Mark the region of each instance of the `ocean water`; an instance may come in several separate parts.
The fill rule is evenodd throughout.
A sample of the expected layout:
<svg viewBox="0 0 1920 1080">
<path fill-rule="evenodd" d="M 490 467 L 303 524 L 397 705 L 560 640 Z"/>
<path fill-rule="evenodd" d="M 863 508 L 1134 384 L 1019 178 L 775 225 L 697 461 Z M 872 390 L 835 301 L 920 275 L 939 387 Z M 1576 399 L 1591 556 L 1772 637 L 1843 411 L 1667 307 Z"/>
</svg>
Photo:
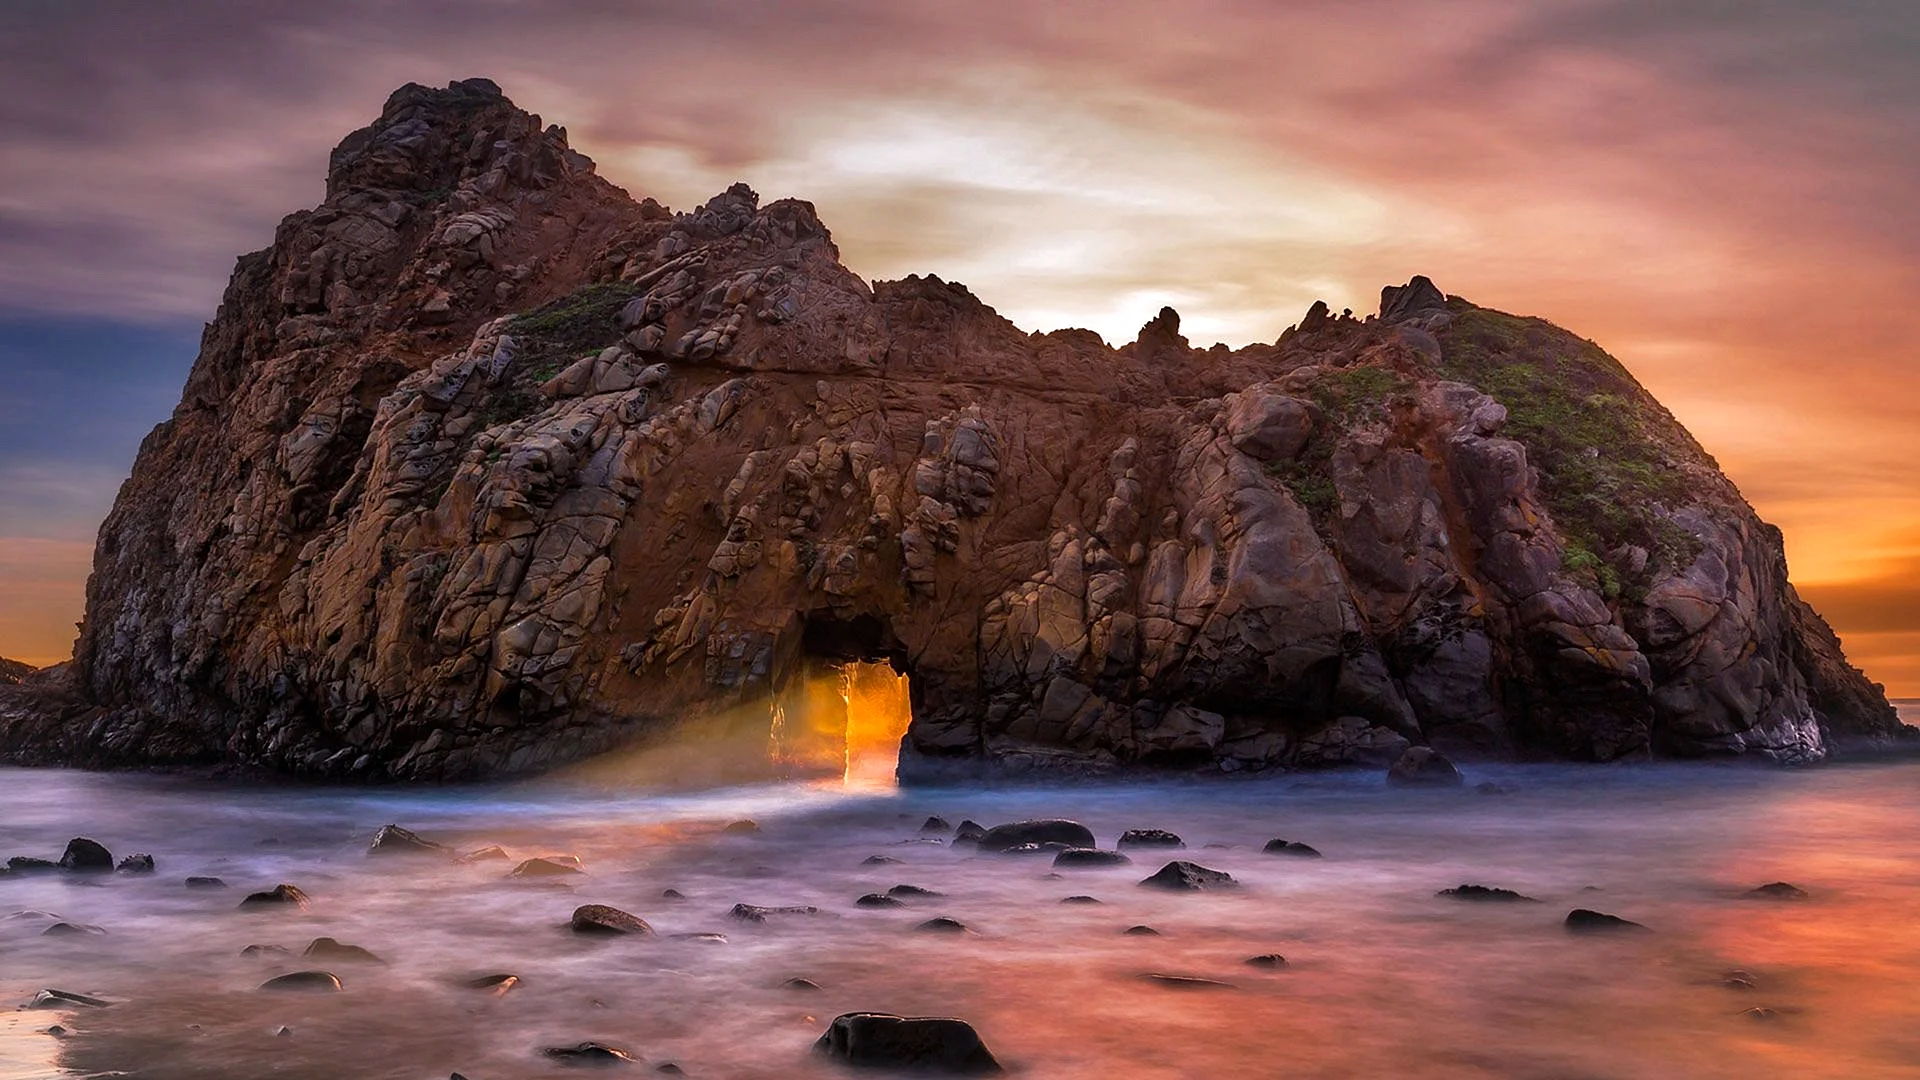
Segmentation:
<svg viewBox="0 0 1920 1080">
<path fill-rule="evenodd" d="M 1323 774 L 1254 781 L 906 792 L 875 784 L 764 784 L 699 791 L 653 791 L 608 769 L 516 786 L 399 790 L 236 787 L 149 776 L 0 769 L 0 855 L 56 857 L 72 835 L 155 856 L 157 874 L 0 879 L 0 1005 L 51 987 L 108 998 L 108 1009 L 0 1012 L 0 1079 L 76 1076 L 487 1079 L 575 1076 L 540 1050 L 595 1039 L 632 1052 L 636 1076 L 670 1060 L 692 1077 L 781 1080 L 844 1075 L 809 1049 L 834 1015 L 856 1010 L 967 1018 L 1013 1074 L 1037 1078 L 1334 1077 L 1539 1078 L 1914 1077 L 1920 1065 L 1920 763 L 1895 762 L 1790 770 L 1724 766 L 1506 767 L 1469 770 L 1507 793 L 1391 791 L 1375 774 Z M 1137 852 L 1127 868 L 1053 873 L 1049 858 L 990 855 L 920 838 L 922 819 L 936 814 L 955 824 L 1060 815 L 1085 822 L 1108 847 L 1124 828 L 1170 828 L 1188 843 L 1181 856 L 1235 875 L 1233 891 L 1169 895 L 1136 884 L 1174 854 Z M 578 855 L 586 872 L 560 879 L 512 880 L 509 863 L 367 857 L 369 835 L 392 821 L 465 851 L 499 843 L 515 857 Z M 653 923 L 654 939 L 587 939 L 565 929 L 570 911 L 582 903 L 611 903 Z M 319 996 L 260 991 L 270 976 L 317 966 L 339 974 L 344 992 Z M 1650 933 L 1572 936 L 1561 920 L 1579 906 L 1645 923 Z M 286 881 L 313 896 L 308 912 L 240 912 L 242 895 Z M 321 935 L 371 949 L 384 965 L 318 964 L 297 954 Z M 1465 882 L 1517 889 L 1540 903 L 1470 904 L 1434 895 Z M 901 883 L 943 893 L 901 909 L 858 909 L 854 898 Z M 1746 889 L 1784 879 L 1812 894 L 1798 903 L 1741 899 Z M 818 907 L 751 925 L 728 914 L 739 903 Z M 1313 844 L 1320 860 L 1264 855 L 1275 836 Z M 937 914 L 963 920 L 971 935 L 928 935 L 912 927 Z M 106 932 L 49 938 L 43 915 L 47 912 Z M 1141 978 L 1147 972 L 1194 976 L 1228 985 L 1184 990 Z M 491 972 L 522 978 L 502 996 L 464 985 Z M 186 889 L 188 874 L 221 876 L 230 889 Z M 1285 968 L 1254 969 L 1246 958 L 1281 953 Z M 290 955 L 243 956 L 248 944 L 282 945 Z M 721 831 L 742 816 L 760 823 L 754 835 Z M 816 993 L 783 987 L 793 977 L 819 983 Z"/>
</svg>

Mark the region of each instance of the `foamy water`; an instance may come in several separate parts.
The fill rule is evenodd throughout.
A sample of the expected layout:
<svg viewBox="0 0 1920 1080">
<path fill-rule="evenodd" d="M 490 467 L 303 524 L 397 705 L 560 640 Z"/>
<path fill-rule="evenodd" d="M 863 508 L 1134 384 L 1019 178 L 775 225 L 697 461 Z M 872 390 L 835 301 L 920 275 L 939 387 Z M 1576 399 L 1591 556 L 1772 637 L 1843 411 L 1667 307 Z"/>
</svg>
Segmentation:
<svg viewBox="0 0 1920 1080">
<path fill-rule="evenodd" d="M 429 791 L 226 788 L 163 778 L 0 770 L 0 853 L 56 857 L 72 835 L 157 857 L 158 874 L 0 880 L 0 915 L 39 909 L 107 929 L 102 936 L 45 938 L 40 918 L 0 921 L 0 1002 L 52 986 L 114 1000 L 105 1010 L 0 1013 L 0 1078 L 119 1074 L 143 1077 L 511 1078 L 571 1075 L 538 1051 L 595 1039 L 700 1076 L 738 1080 L 843 1076 L 808 1049 L 833 1015 L 858 1010 L 965 1017 L 1014 1073 L 1045 1078 L 1305 1077 L 1594 1078 L 1912 1077 L 1920 1062 L 1920 763 L 1890 763 L 1794 771 L 1697 767 L 1472 769 L 1470 779 L 1512 786 L 1511 794 L 1389 791 L 1375 775 L 1321 775 L 1248 782 L 982 791 L 849 791 L 834 785 L 765 785 L 669 796 L 580 781 Z M 991 824 L 1031 816 L 1072 816 L 1110 846 L 1124 828 L 1165 827 L 1186 838 L 1186 857 L 1238 877 L 1236 892 L 1173 895 L 1137 887 L 1167 856 L 1136 852 L 1133 867 L 1052 875 L 1048 861 L 914 841 L 927 815 Z M 559 883 L 507 880 L 508 864 L 365 857 L 372 830 L 391 820 L 463 850 L 501 843 L 515 856 L 578 854 L 588 873 Z M 653 923 L 657 939 L 580 939 L 563 927 L 583 903 L 612 903 Z M 1648 925 L 1650 935 L 1575 937 L 1560 922 L 1572 907 L 1598 908 Z M 318 965 L 340 974 L 346 991 L 317 997 L 258 991 L 267 977 Z M 286 881 L 313 895 L 307 914 L 237 912 L 241 895 Z M 319 935 L 370 948 L 387 966 L 319 965 L 296 954 Z M 1479 906 L 1433 896 L 1467 881 L 1516 889 L 1543 903 Z M 905 882 L 945 893 L 901 910 L 856 909 L 855 897 Z M 820 908 L 753 926 L 728 917 L 737 902 Z M 1805 903 L 1741 900 L 1742 891 L 1780 879 L 1809 890 Z M 1146 971 L 1206 977 L 1231 987 L 1185 992 L 1139 979 Z M 1310 843 L 1326 854 L 1319 861 L 1263 855 L 1274 836 Z M 496 998 L 462 983 L 494 971 L 521 975 L 521 986 Z M 931 937 L 910 928 L 935 914 L 961 919 L 975 935 Z M 187 890 L 186 875 L 219 875 L 231 889 Z M 254 943 L 289 947 L 293 957 L 243 957 Z M 1256 970 L 1244 959 L 1284 953 L 1285 969 Z M 759 821 L 759 835 L 722 834 L 740 816 Z M 1752 973 L 1755 989 L 1725 987 L 1731 969 Z M 821 984 L 813 994 L 782 987 L 790 977 Z M 1061 905 L 1070 894 L 1093 894 L 1101 905 Z M 65 1040 L 40 1033 L 54 1022 L 74 1030 Z M 724 943 L 672 934 L 723 933 Z"/>
</svg>

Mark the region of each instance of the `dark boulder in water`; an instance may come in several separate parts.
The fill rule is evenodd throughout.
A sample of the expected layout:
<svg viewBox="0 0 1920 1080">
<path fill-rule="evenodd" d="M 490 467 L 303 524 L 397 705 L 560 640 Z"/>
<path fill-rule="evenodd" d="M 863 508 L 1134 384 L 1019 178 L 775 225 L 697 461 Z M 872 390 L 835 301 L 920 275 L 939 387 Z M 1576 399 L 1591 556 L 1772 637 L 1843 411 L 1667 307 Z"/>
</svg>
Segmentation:
<svg viewBox="0 0 1920 1080">
<path fill-rule="evenodd" d="M 1751 889 L 1742 894 L 1742 898 L 1760 900 L 1780 900 L 1797 901 L 1810 899 L 1810 894 L 1799 887 L 1786 882 L 1774 882 Z"/>
<path fill-rule="evenodd" d="M 47 987 L 36 993 L 22 1008 L 35 1009 L 105 1008 L 112 1002 L 96 997 Z"/>
<path fill-rule="evenodd" d="M 1410 787 L 1457 787 L 1464 785 L 1464 778 L 1451 761 L 1435 749 L 1425 746 L 1413 746 L 1404 751 L 1387 772 L 1387 780 L 1390 785 Z"/>
<path fill-rule="evenodd" d="M 781 988 L 792 991 L 809 992 L 818 992 L 823 988 L 817 983 L 808 979 L 795 977 L 787 979 L 781 984 Z"/>
<path fill-rule="evenodd" d="M 1088 895 L 1071 895 L 1062 899 L 1059 903 L 1073 905 L 1097 905 L 1103 903 L 1098 898 Z"/>
<path fill-rule="evenodd" d="M 226 882 L 221 878 L 213 876 L 189 876 L 184 881 L 185 887 L 195 889 L 216 889 L 228 887 Z"/>
<path fill-rule="evenodd" d="M 837 1016 L 815 1044 L 815 1050 L 850 1066 L 954 1075 L 998 1074 L 1004 1070 L 970 1024 L 955 1018 L 909 1018 L 877 1013 L 851 1013 Z"/>
<path fill-rule="evenodd" d="M 889 895 L 878 893 L 870 893 L 860 896 L 855 902 L 856 906 L 867 908 L 898 908 L 906 906 L 903 900 Z"/>
<path fill-rule="evenodd" d="M 954 843 L 977 843 L 987 830 L 976 822 L 969 820 L 964 820 L 955 828 Z"/>
<path fill-rule="evenodd" d="M 1322 853 L 1315 848 L 1304 843 L 1290 841 L 1283 839 L 1275 839 L 1268 842 L 1263 848 L 1263 852 L 1267 854 L 1312 858 L 1322 858 Z"/>
<path fill-rule="evenodd" d="M 490 991 L 494 996 L 502 996 L 518 986 L 522 980 L 519 976 L 509 973 L 495 973 L 466 980 L 467 988 Z"/>
<path fill-rule="evenodd" d="M 1130 926 L 1122 931 L 1123 936 L 1162 936 L 1160 931 L 1151 926 L 1142 924 Z"/>
<path fill-rule="evenodd" d="M 1243 962 L 1248 966 L 1265 969 L 1274 969 L 1287 966 L 1287 960 L 1283 955 L 1275 953 L 1257 955 L 1248 958 Z"/>
<path fill-rule="evenodd" d="M 1042 845 L 1052 843 L 1069 848 L 1092 848 L 1097 846 L 1094 834 L 1081 823 L 1060 819 L 1035 819 L 1004 824 L 986 830 L 976 842 L 981 851 L 1000 851 L 1026 844 Z"/>
<path fill-rule="evenodd" d="M 1140 882 L 1141 886 L 1177 891 L 1198 891 L 1236 887 L 1238 883 L 1229 873 L 1210 869 L 1188 861 L 1177 860 L 1168 863 L 1154 874 Z"/>
<path fill-rule="evenodd" d="M 45 928 L 42 932 L 42 936 L 64 937 L 71 936 L 104 935 L 108 932 L 103 928 L 96 925 L 74 923 L 67 921 L 59 921 Z"/>
<path fill-rule="evenodd" d="M 877 854 L 869 856 L 862 861 L 862 865 L 878 865 L 899 864 L 903 860 L 890 856 Z"/>
<path fill-rule="evenodd" d="M 910 884 L 896 884 L 887 891 L 887 895 L 899 899 L 914 899 L 937 898 L 945 895 L 939 892 Z"/>
<path fill-rule="evenodd" d="M 1169 989 L 1188 990 L 1208 990 L 1233 989 L 1232 984 L 1225 982 L 1201 977 L 1152 972 L 1141 974 L 1140 979 Z"/>
<path fill-rule="evenodd" d="M 381 827 L 375 834 L 368 847 L 368 855 L 428 855 L 440 857 L 452 857 L 455 853 L 447 846 L 428 840 L 409 830 L 394 824 L 388 824 Z"/>
<path fill-rule="evenodd" d="M 17 856 L 8 860 L 8 869 L 10 873 L 22 875 L 59 872 L 62 868 L 61 864 L 54 861 L 31 857 Z"/>
<path fill-rule="evenodd" d="M 578 858 L 571 856 L 532 857 L 521 862 L 510 872 L 509 877 L 524 879 L 533 878 L 559 877 L 584 873 Z"/>
<path fill-rule="evenodd" d="M 336 962 L 384 964 L 384 960 L 369 950 L 359 946 L 340 942 L 331 937 L 320 937 L 313 940 L 303 952 L 303 956 L 326 962 Z"/>
<path fill-rule="evenodd" d="M 489 845 L 460 856 L 457 861 L 464 864 L 499 861 L 511 861 L 511 856 L 504 848 L 498 845 Z"/>
<path fill-rule="evenodd" d="M 813 906 L 796 905 L 769 907 L 738 903 L 729 912 L 731 917 L 745 922 L 756 923 L 766 923 L 770 917 L 780 915 L 816 915 L 820 909 Z"/>
<path fill-rule="evenodd" d="M 1052 864 L 1056 868 L 1094 869 L 1130 865 L 1133 860 L 1126 855 L 1116 851 L 1107 851 L 1091 848 L 1069 848 L 1058 852 Z"/>
<path fill-rule="evenodd" d="M 749 819 L 740 819 L 730 823 L 723 828 L 722 833 L 732 835 L 748 835 L 757 834 L 762 830 L 756 821 Z"/>
<path fill-rule="evenodd" d="M 916 925 L 913 929 L 918 932 L 944 934 L 969 934 L 973 933 L 970 927 L 958 920 L 945 916 L 938 916 Z"/>
<path fill-rule="evenodd" d="M 1641 924 L 1612 915 L 1588 909 L 1574 909 L 1565 917 L 1564 926 L 1569 932 L 1580 933 L 1645 932 L 1650 929 Z"/>
<path fill-rule="evenodd" d="M 152 855 L 147 853 L 136 853 L 122 858 L 117 865 L 117 871 L 121 873 L 136 874 L 153 873 L 157 869 Z"/>
<path fill-rule="evenodd" d="M 290 955 L 290 950 L 283 946 L 271 944 L 251 944 L 241 949 L 241 955 L 251 957 L 274 956 Z"/>
<path fill-rule="evenodd" d="M 929 816 L 922 825 L 920 831 L 924 833 L 945 833 L 954 827 L 945 819 L 938 816 Z"/>
<path fill-rule="evenodd" d="M 650 935 L 654 932 L 649 923 L 639 917 L 608 905 L 590 904 L 577 907 L 570 918 L 570 927 L 576 934 L 603 935 Z"/>
<path fill-rule="evenodd" d="M 311 901 L 307 894 L 296 886 L 282 883 L 270 890 L 252 893 L 243 899 L 239 906 L 240 910 L 264 910 L 279 907 L 291 907 L 302 911 L 310 907 Z"/>
<path fill-rule="evenodd" d="M 58 864 L 62 869 L 78 872 L 107 872 L 114 869 L 115 861 L 110 851 L 96 841 L 82 837 L 70 841 Z"/>
<path fill-rule="evenodd" d="M 1457 887 L 1440 890 L 1435 896 L 1465 901 L 1478 902 L 1510 902 L 1539 903 L 1536 899 L 1508 889 L 1474 884 L 1463 884 Z"/>
<path fill-rule="evenodd" d="M 1132 829 L 1122 833 L 1116 845 L 1119 850 L 1134 848 L 1180 849 L 1185 847 L 1184 841 L 1175 833 L 1160 829 Z"/>
<path fill-rule="evenodd" d="M 626 1050 L 600 1043 L 588 1041 L 570 1046 L 543 1048 L 542 1055 L 564 1065 L 612 1065 L 633 1064 L 638 1060 Z"/>
<path fill-rule="evenodd" d="M 261 990 L 276 991 L 324 993 L 338 992 L 344 989 L 342 981 L 332 972 L 312 970 L 295 972 L 275 977 L 261 984 Z"/>
</svg>

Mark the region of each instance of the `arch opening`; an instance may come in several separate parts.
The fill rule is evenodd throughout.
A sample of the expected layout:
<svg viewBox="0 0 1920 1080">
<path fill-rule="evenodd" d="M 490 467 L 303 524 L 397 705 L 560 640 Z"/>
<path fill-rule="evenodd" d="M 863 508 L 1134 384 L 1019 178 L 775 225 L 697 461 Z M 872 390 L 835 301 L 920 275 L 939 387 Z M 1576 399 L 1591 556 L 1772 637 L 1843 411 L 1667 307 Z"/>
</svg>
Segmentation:
<svg viewBox="0 0 1920 1080">
<path fill-rule="evenodd" d="M 910 675 L 906 672 L 903 653 L 882 621 L 867 615 L 848 619 L 814 616 L 805 618 L 799 637 L 800 653 L 772 702 L 768 752 L 776 775 L 782 778 L 839 779 L 849 787 L 894 787 L 901 745 L 911 721 Z"/>
</svg>

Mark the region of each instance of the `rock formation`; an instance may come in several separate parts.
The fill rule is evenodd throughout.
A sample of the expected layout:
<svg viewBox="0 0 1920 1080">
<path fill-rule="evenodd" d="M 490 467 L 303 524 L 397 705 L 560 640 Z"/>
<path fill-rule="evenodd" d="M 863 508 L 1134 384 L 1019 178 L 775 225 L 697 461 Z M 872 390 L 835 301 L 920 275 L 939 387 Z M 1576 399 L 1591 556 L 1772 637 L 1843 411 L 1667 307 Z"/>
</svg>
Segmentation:
<svg viewBox="0 0 1920 1080">
<path fill-rule="evenodd" d="M 886 658 L 912 679 L 903 776 L 1132 766 L 1234 771 L 1386 760 L 1412 743 L 1459 755 L 1584 759 L 1741 754 L 1798 763 L 1907 731 L 1788 582 L 1781 543 L 1676 421 L 1600 348 L 1543 322 L 1482 309 L 1415 277 L 1363 321 L 1316 306 L 1276 344 L 1193 349 L 1167 309 L 1117 351 L 1087 330 L 1023 333 L 959 285 L 921 276 L 870 285 L 846 270 L 811 205 L 733 187 L 688 214 L 633 200 L 488 81 L 409 87 L 333 153 L 324 203 L 284 220 L 270 249 L 242 257 L 173 417 L 150 434 L 101 534 L 76 658 L 63 682 L 0 693 L 0 743 L 15 760 L 108 764 L 238 762 L 330 779 L 461 778 L 528 772 L 671 731 L 684 718 L 767 701 L 814 665 Z"/>
<path fill-rule="evenodd" d="M 29 664 L 0 657 L 0 685 L 17 685 L 38 669 Z"/>
</svg>

